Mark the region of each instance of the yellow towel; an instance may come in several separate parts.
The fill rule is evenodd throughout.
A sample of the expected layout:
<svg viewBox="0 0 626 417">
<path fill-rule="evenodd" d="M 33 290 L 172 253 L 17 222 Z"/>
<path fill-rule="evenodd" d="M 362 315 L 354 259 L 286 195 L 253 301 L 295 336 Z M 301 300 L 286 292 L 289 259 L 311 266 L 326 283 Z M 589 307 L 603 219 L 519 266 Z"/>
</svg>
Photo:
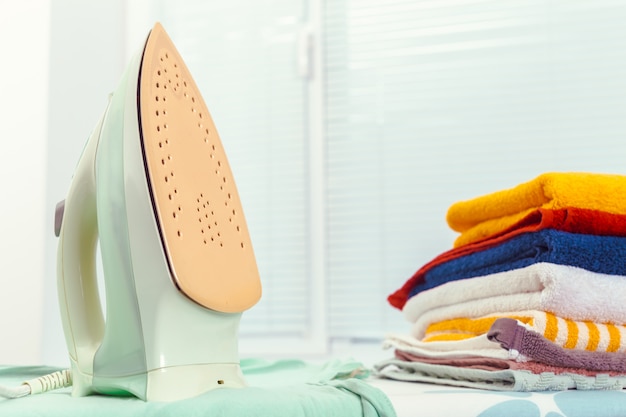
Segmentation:
<svg viewBox="0 0 626 417">
<path fill-rule="evenodd" d="M 626 326 L 617 324 L 574 321 L 556 316 L 547 312 L 534 310 L 522 312 L 504 313 L 474 319 L 468 318 L 460 318 L 445 320 L 431 324 L 427 329 L 423 340 L 424 342 L 460 340 L 486 334 L 495 320 L 499 318 L 512 318 L 525 324 L 530 329 L 541 334 L 547 339 L 564 348 L 581 350 L 615 352 L 626 352 Z"/>
<path fill-rule="evenodd" d="M 508 228 L 537 208 L 558 209 L 569 207 L 600 210 L 615 214 L 626 214 L 626 176 L 620 175 L 585 173 L 545 173 L 530 181 L 509 189 L 499 191 L 469 200 L 455 203 L 448 209 L 447 222 L 452 229 L 462 233 L 454 243 L 455 248 L 484 238 Z"/>
</svg>

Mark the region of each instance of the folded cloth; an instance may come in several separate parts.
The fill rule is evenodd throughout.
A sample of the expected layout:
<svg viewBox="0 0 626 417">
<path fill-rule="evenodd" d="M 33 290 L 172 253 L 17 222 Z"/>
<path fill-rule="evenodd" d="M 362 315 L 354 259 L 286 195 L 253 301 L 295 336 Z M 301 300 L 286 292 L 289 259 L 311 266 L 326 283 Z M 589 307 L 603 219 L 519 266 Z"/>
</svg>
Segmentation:
<svg viewBox="0 0 626 417">
<path fill-rule="evenodd" d="M 543 209 L 534 210 L 519 222 L 509 228 L 502 231 L 485 239 L 470 243 L 447 251 L 439 255 L 423 266 L 398 290 L 388 297 L 390 304 L 398 309 L 402 309 L 415 285 L 419 283 L 427 272 L 440 264 L 480 251 L 494 247 L 520 234 L 538 231 L 548 228 L 573 233 L 588 234 L 602 236 L 626 236 L 626 215 L 613 214 L 601 211 L 575 208 L 565 208 L 556 210 Z"/>
<path fill-rule="evenodd" d="M 430 310 L 417 318 L 411 327 L 411 336 L 423 341 L 446 340 L 459 340 L 472 337 L 487 332 L 495 318 L 505 312 L 510 317 L 527 322 L 532 320 L 526 316 L 522 316 L 516 312 L 529 311 L 523 307 L 529 304 L 538 304 L 538 296 L 526 298 L 523 294 L 516 294 L 471 301 Z"/>
<path fill-rule="evenodd" d="M 619 175 L 584 173 L 545 173 L 530 181 L 509 189 L 499 191 L 469 200 L 455 203 L 448 209 L 447 222 L 451 228 L 466 235 L 460 238 L 460 242 L 469 242 L 505 229 L 516 223 L 535 209 L 542 208 L 558 209 L 568 207 L 573 207 L 598 210 L 618 214 L 626 214 L 626 201 L 623 197 L 623 193 L 626 188 L 626 176 Z"/>
<path fill-rule="evenodd" d="M 473 237 L 467 234 L 460 235 L 456 240 L 454 246 L 459 249 L 465 246 L 471 246 L 467 249 L 475 251 L 482 247 L 471 245 L 488 240 L 492 245 L 521 233 L 537 231 L 546 228 L 550 228 L 573 233 L 618 236 L 626 236 L 626 215 L 622 214 L 609 213 L 601 210 L 587 209 L 571 207 L 557 209 L 537 208 L 514 224 L 502 230 L 495 230 L 492 234 Z"/>
<path fill-rule="evenodd" d="M 572 373 L 576 373 L 589 376 L 596 376 L 601 373 L 607 374 L 613 376 L 624 375 L 626 364 L 614 369 L 597 370 L 560 366 L 555 366 L 544 363 L 531 361 L 526 361 L 520 362 L 516 360 L 507 359 L 472 357 L 462 358 L 434 358 L 424 357 L 401 351 L 396 349 L 395 353 L 395 358 L 400 360 L 412 362 L 418 362 L 468 368 L 495 371 L 507 369 L 520 370 L 527 370 L 533 373 L 538 374 L 545 372 L 552 372 L 556 374 Z M 596 353 L 584 352 L 587 356 L 600 355 L 604 353 Z M 608 354 L 611 355 L 618 355 L 622 357 L 622 362 L 626 359 L 623 354 Z"/>
<path fill-rule="evenodd" d="M 424 342 L 408 335 L 400 334 L 388 334 L 383 343 L 383 349 L 393 348 L 400 351 L 424 357 L 435 358 L 466 358 L 470 357 L 491 358 L 505 359 L 509 358 L 509 353 L 496 344 L 489 340 L 485 331 L 485 334 L 469 339 L 455 341 L 435 342 Z"/>
<path fill-rule="evenodd" d="M 500 318 L 493 323 L 487 335 L 488 339 L 499 343 L 504 349 L 508 349 L 512 357 L 518 357 L 524 360 L 531 360 L 540 363 L 562 367 L 576 368 L 597 371 L 617 372 L 622 374 L 626 373 L 626 357 L 625 353 L 609 352 L 591 352 L 584 350 L 565 349 L 549 340 L 540 334 L 528 329 L 515 320 L 506 318 Z"/>
<path fill-rule="evenodd" d="M 462 358 L 430 358 L 427 356 L 422 356 L 396 349 L 394 353 L 395 358 L 402 361 L 415 362 L 430 363 L 434 365 L 440 365 L 455 366 L 462 368 L 483 369 L 487 371 L 498 371 L 502 369 L 511 369 L 511 364 L 522 363 L 510 360 L 494 358 L 485 358 L 478 356 L 469 356 Z"/>
<path fill-rule="evenodd" d="M 444 385 L 474 388 L 498 391 L 558 391 L 571 389 L 586 390 L 622 390 L 626 385 L 626 375 L 610 376 L 606 374 L 600 374 L 593 376 L 576 373 L 570 373 L 556 374 L 552 372 L 534 373 L 528 370 L 515 370 L 511 369 L 492 371 L 417 362 L 404 361 L 397 359 L 388 359 L 374 364 L 375 374 L 380 377 L 403 381 L 423 382 Z"/>
<path fill-rule="evenodd" d="M 403 285 L 398 294 L 392 294 L 389 299 L 402 298 L 408 290 L 410 297 L 420 292 L 448 282 L 522 268 L 529 265 L 541 262 L 547 262 L 578 267 L 594 272 L 613 275 L 626 275 L 626 262 L 622 262 L 626 257 L 626 237 L 602 236 L 569 233 L 550 229 L 545 229 L 537 232 L 525 233 L 514 237 L 496 246 L 442 263 L 428 269 L 421 269 Z"/>
<path fill-rule="evenodd" d="M 626 323 L 626 276 L 602 274 L 575 267 L 541 262 L 522 268 L 474 278 L 449 282 L 419 293 L 409 299 L 402 310 L 407 320 L 412 323 L 423 317 L 424 322 L 439 321 L 450 317 L 467 316 L 474 311 L 474 317 L 502 311 L 539 310 L 551 312 L 558 316 L 575 320 L 608 323 Z"/>
<path fill-rule="evenodd" d="M 574 207 L 567 207 L 559 209 L 552 209 L 542 208 L 534 209 L 516 223 L 500 230 L 486 230 L 478 227 L 473 233 L 467 232 L 458 236 L 454 243 L 454 248 L 459 249 L 470 246 L 464 250 L 480 250 L 481 246 L 472 246 L 486 240 L 492 245 L 521 233 L 537 231 L 542 229 L 549 228 L 576 233 L 601 235 L 626 236 L 626 215 L 622 214 L 609 213 L 601 210 L 585 209 Z"/>
<path fill-rule="evenodd" d="M 488 370 L 492 371 L 494 370 L 511 369 L 511 365 L 520 363 L 522 363 L 510 360 L 495 358 L 472 357 L 452 358 L 434 358 L 417 355 L 411 353 L 396 349 L 394 353 L 395 358 L 403 361 L 427 363 L 467 368 Z"/>
<path fill-rule="evenodd" d="M 527 328 L 540 334 L 550 341 L 563 348 L 602 352 L 626 352 L 626 326 L 622 325 L 575 321 L 561 318 L 546 312 L 534 310 L 535 311 L 525 311 L 500 313 L 478 318 L 471 318 L 459 317 L 430 324 L 427 328 L 422 341 L 427 344 L 431 341 L 442 342 L 486 335 L 497 319 L 502 318 L 514 319 L 525 324 Z"/>
</svg>

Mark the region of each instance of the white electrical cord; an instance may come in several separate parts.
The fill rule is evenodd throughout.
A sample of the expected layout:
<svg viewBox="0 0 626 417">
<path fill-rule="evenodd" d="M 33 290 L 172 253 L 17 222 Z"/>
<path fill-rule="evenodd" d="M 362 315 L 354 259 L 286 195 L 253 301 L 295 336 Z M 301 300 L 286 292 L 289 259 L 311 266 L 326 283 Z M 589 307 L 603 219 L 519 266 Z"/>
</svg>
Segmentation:
<svg viewBox="0 0 626 417">
<path fill-rule="evenodd" d="M 18 387 L 12 388 L 0 386 L 0 396 L 7 398 L 18 398 L 28 395 L 32 395 L 70 386 L 72 385 L 71 370 L 62 370 L 41 377 L 26 381 Z"/>
<path fill-rule="evenodd" d="M 30 386 L 26 385 L 22 385 L 16 388 L 12 388 L 0 386 L 0 396 L 3 397 L 12 399 L 22 397 L 30 394 L 31 392 Z"/>
</svg>

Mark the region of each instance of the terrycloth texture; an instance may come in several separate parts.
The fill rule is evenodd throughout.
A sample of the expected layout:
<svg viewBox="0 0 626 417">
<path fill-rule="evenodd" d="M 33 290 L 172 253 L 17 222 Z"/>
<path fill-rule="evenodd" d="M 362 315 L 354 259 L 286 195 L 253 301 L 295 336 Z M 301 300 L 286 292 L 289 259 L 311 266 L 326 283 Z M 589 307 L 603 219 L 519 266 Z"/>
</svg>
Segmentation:
<svg viewBox="0 0 626 417">
<path fill-rule="evenodd" d="M 352 361 L 335 361 L 320 365 L 314 365 L 296 360 L 290 360 L 271 362 L 259 360 L 244 360 L 241 364 L 249 386 L 241 389 L 217 389 L 191 399 L 167 403 L 147 403 L 132 397 L 91 396 L 75 398 L 71 397 L 69 388 L 49 393 L 10 400 L 0 399 L 0 416 L 5 417 L 41 417 L 108 416 L 122 417 L 141 416 L 152 417 L 161 416 L 166 417 L 260 416 L 309 417 L 342 416 L 395 417 L 395 412 L 389 400 L 380 390 L 369 385 L 365 381 L 349 377 L 363 370 L 362 365 Z M 59 370 L 54 368 L 40 367 L 0 367 L 0 385 L 15 386 L 23 381 Z"/>
<path fill-rule="evenodd" d="M 492 315 L 496 315 L 506 311 L 513 315 L 516 312 L 529 310 L 525 306 L 532 305 L 536 305 L 540 303 L 540 295 L 536 293 L 528 295 L 524 294 L 515 294 L 492 297 L 480 300 L 474 300 L 463 303 L 455 304 L 439 308 L 432 309 L 419 316 L 413 323 L 411 327 L 411 335 L 416 338 L 421 340 L 434 335 L 427 335 L 428 328 L 436 324 L 452 320 L 473 319 L 478 322 L 480 318 L 488 317 L 493 321 Z M 491 323 L 483 324 L 482 330 L 485 334 Z M 458 334 L 453 334 L 458 338 L 465 338 L 470 335 Z M 450 341 L 450 336 L 445 339 Z M 523 319 L 520 317 L 514 317 L 518 319 Z M 487 326 L 486 330 L 483 326 Z"/>
<path fill-rule="evenodd" d="M 557 209 L 551 209 L 539 208 L 532 211 L 515 224 L 501 230 L 494 230 L 492 234 L 475 236 L 471 234 L 462 234 L 454 241 L 454 247 L 458 249 L 465 246 L 472 246 L 485 240 L 490 241 L 494 240 L 499 241 L 512 237 L 518 234 L 537 231 L 542 229 L 549 228 L 575 233 L 616 236 L 626 236 L 626 215 L 611 213 L 600 210 L 585 209 L 572 207 Z M 487 232 L 485 229 L 480 232 Z"/>
<path fill-rule="evenodd" d="M 612 377 L 606 374 L 598 374 L 596 377 L 573 373 L 566 373 L 557 375 L 552 372 L 545 372 L 538 374 L 533 373 L 527 370 L 510 370 L 490 371 L 416 362 L 411 362 L 394 359 L 388 359 L 373 365 L 377 376 L 396 380 L 433 383 L 437 384 L 500 391 L 558 391 L 571 389 L 586 390 L 622 390 L 626 385 L 626 376 L 620 376 Z"/>
<path fill-rule="evenodd" d="M 461 315 L 475 317 L 503 311 L 532 310 L 541 310 L 551 312 L 558 316 L 575 320 L 608 323 L 626 323 L 626 277 L 618 275 L 606 275 L 571 266 L 548 263 L 538 263 L 522 268 L 484 276 L 450 282 L 416 294 L 405 304 L 403 312 L 407 320 L 412 323 L 420 319 L 424 322 L 440 321 L 444 319 Z M 507 302 L 513 303 L 517 307 L 507 306 Z"/>
<path fill-rule="evenodd" d="M 517 269 L 540 262 L 546 262 L 577 267 L 600 273 L 612 275 L 626 275 L 626 241 L 626 237 L 600 236 L 568 233 L 550 229 L 546 229 L 536 232 L 522 234 L 491 248 L 454 259 L 431 268 L 413 281 L 414 285 L 410 292 L 410 296 L 445 283 L 461 279 L 477 277 Z"/>
<path fill-rule="evenodd" d="M 532 232 L 548 228 L 574 233 L 615 236 L 626 236 L 626 215 L 611 213 L 599 210 L 585 209 L 574 207 L 567 207 L 559 209 L 550 209 L 540 208 L 531 212 L 518 222 L 507 228 L 496 231 L 492 234 L 480 237 L 470 241 L 468 235 L 462 235 L 456 240 L 455 247 L 468 246 L 487 240 L 496 241 L 506 239 L 522 233 Z"/>
<path fill-rule="evenodd" d="M 455 341 L 435 342 L 424 342 L 407 335 L 399 334 L 389 334 L 383 342 L 383 348 L 387 350 L 391 348 L 419 356 L 433 358 L 461 358 L 476 357 L 485 358 L 508 359 L 510 354 L 504 350 L 499 346 L 488 339 L 486 334 L 469 339 Z"/>
<path fill-rule="evenodd" d="M 521 355 L 520 357 L 545 364 L 557 366 L 583 369 L 597 371 L 611 371 L 626 374 L 626 357 L 625 353 L 605 352 L 591 352 L 584 350 L 565 349 L 550 341 L 540 334 L 526 328 L 513 319 L 501 318 L 494 322 L 487 335 L 489 339 L 500 344 L 504 349 L 508 349 L 512 356 Z"/>
<path fill-rule="evenodd" d="M 493 358 L 470 357 L 464 358 L 435 358 L 423 357 L 398 350 L 395 350 L 395 358 L 400 360 L 412 362 L 418 362 L 475 369 L 481 369 L 489 371 L 495 371 L 508 369 L 517 370 L 526 370 L 536 374 L 547 372 L 552 372 L 558 375 L 566 373 L 575 373 L 588 376 L 596 376 L 602 372 L 611 376 L 624 376 L 624 364 L 619 368 L 603 370 L 593 370 L 570 367 L 558 366 L 554 366 L 544 363 L 528 361 L 520 362 L 510 359 L 509 360 Z M 623 354 L 611 354 L 621 356 L 623 362 L 625 358 Z M 598 355 L 598 353 L 585 353 L 588 355 Z M 622 369 L 618 373 L 617 369 Z"/>
<path fill-rule="evenodd" d="M 447 222 L 452 229 L 464 234 L 459 238 L 461 242 L 470 242 L 496 233 L 513 225 L 537 208 L 557 209 L 571 207 L 599 210 L 616 214 L 626 214 L 626 200 L 623 196 L 626 185 L 626 176 L 618 175 L 583 173 L 545 173 L 530 181 L 509 189 L 499 191 L 469 200 L 456 203 L 449 208 L 447 215 Z"/>
<path fill-rule="evenodd" d="M 500 318 L 514 319 L 526 324 L 527 328 L 540 334 L 550 341 L 563 348 L 602 352 L 626 352 L 626 326 L 600 323 L 574 321 L 561 318 L 549 313 L 536 311 L 501 313 L 475 319 L 460 317 L 431 324 L 426 330 L 423 342 L 433 341 L 442 342 L 448 340 L 457 340 L 465 338 L 471 338 L 487 334 L 495 321 Z"/>
<path fill-rule="evenodd" d="M 572 208 L 567 208 L 558 210 L 542 209 L 536 209 L 518 223 L 503 231 L 486 239 L 454 248 L 439 255 L 423 266 L 398 290 L 388 297 L 389 304 L 401 310 L 409 298 L 413 288 L 423 280 L 426 273 L 437 266 L 449 261 L 480 251 L 494 247 L 523 233 L 534 232 L 548 228 L 567 232 L 603 236 L 626 236 L 626 215 L 618 215 L 595 210 Z"/>
</svg>

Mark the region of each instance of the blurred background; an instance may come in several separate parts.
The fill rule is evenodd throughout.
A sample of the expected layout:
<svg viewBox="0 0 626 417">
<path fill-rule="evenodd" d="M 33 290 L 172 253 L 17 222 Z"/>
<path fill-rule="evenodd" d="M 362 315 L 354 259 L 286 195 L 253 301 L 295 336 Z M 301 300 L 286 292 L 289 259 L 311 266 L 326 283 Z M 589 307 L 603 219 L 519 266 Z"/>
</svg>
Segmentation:
<svg viewBox="0 0 626 417">
<path fill-rule="evenodd" d="M 241 356 L 287 356 L 309 357 L 380 352 L 380 342 L 387 332 L 409 332 L 401 313 L 388 305 L 385 298 L 430 259 L 451 247 L 455 234 L 446 226 L 445 213 L 451 203 L 519 184 L 547 171 L 584 171 L 626 174 L 626 5 L 622 1 L 546 0 L 243 0 L 218 1 L 194 0 L 28 0 L 20 2 L 0 0 L 0 140 L 2 144 L 0 225 L 0 364 L 68 365 L 56 294 L 56 240 L 53 229 L 55 203 L 65 198 L 81 150 L 131 57 L 138 52 L 155 20 L 163 24 L 187 63 L 211 112 L 227 152 L 242 199 L 264 287 L 263 301 L 242 316 Z"/>
</svg>

